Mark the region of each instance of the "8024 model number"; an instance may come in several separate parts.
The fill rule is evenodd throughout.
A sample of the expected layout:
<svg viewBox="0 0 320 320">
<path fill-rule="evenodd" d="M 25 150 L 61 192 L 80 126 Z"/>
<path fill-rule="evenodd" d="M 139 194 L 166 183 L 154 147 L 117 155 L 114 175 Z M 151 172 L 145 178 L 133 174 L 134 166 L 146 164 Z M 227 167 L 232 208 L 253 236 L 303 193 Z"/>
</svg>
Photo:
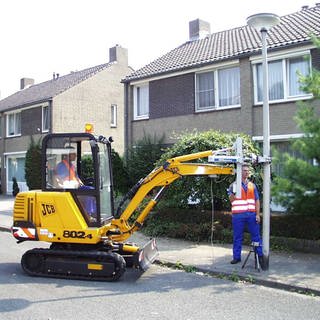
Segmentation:
<svg viewBox="0 0 320 320">
<path fill-rule="evenodd" d="M 76 231 L 68 230 L 64 230 L 63 235 L 64 238 L 74 238 L 83 239 L 87 238 L 92 239 L 92 234 L 87 234 L 83 231 Z"/>
</svg>

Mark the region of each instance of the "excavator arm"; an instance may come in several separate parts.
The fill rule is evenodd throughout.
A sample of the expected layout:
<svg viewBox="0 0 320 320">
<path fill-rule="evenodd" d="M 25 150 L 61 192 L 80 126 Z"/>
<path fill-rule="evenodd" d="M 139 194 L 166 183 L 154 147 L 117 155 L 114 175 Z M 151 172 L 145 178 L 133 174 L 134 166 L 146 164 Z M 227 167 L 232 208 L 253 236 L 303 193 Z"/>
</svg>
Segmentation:
<svg viewBox="0 0 320 320">
<path fill-rule="evenodd" d="M 202 158 L 206 158 L 218 152 L 229 150 L 229 149 L 214 151 L 211 150 L 188 155 L 181 156 L 169 159 L 161 166 L 155 169 L 143 179 L 142 179 L 129 191 L 128 196 L 124 198 L 122 205 L 129 197 L 131 200 L 123 212 L 121 212 L 121 203 L 117 213 L 117 217 L 113 219 L 106 233 L 108 237 L 115 241 L 123 241 L 130 237 L 132 233 L 141 228 L 145 220 L 151 211 L 158 202 L 165 189 L 176 180 L 185 176 L 199 176 L 222 175 L 230 175 L 234 174 L 234 168 L 229 166 L 221 166 L 205 163 L 187 162 L 190 161 L 197 160 Z M 158 189 L 157 193 L 144 207 L 138 214 L 136 219 L 132 223 L 128 223 L 130 219 L 147 196 L 153 189 Z"/>
</svg>

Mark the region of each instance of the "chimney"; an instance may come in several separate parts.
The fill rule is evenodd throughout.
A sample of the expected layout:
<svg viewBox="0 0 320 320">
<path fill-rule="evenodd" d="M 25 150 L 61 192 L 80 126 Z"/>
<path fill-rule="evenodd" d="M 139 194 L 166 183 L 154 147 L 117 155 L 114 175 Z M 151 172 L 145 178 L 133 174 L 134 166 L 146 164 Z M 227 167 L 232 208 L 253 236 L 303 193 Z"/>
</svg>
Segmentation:
<svg viewBox="0 0 320 320">
<path fill-rule="evenodd" d="M 112 62 L 117 61 L 117 62 L 126 66 L 128 66 L 128 50 L 125 48 L 123 48 L 117 44 L 117 45 L 109 49 L 109 62 Z"/>
<path fill-rule="evenodd" d="M 304 5 L 303 7 L 302 5 L 302 10 L 306 10 L 310 7 L 308 5 Z"/>
<path fill-rule="evenodd" d="M 199 19 L 195 19 L 197 20 L 190 21 L 189 24 L 189 40 L 192 41 L 202 39 L 209 35 L 210 33 L 210 23 L 207 22 Z"/>
<path fill-rule="evenodd" d="M 34 79 L 28 78 L 21 78 L 20 81 L 20 90 L 26 89 L 25 88 L 33 85 L 34 83 Z"/>
</svg>

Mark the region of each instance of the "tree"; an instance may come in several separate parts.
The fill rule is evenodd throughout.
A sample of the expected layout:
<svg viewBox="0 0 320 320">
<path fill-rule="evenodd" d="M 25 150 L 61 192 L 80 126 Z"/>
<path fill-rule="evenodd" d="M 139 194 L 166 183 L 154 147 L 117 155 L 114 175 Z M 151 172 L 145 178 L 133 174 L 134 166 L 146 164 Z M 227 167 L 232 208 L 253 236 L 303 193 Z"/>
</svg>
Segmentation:
<svg viewBox="0 0 320 320">
<path fill-rule="evenodd" d="M 283 163 L 283 175 L 275 177 L 272 189 L 273 196 L 275 201 L 287 208 L 287 212 L 291 213 L 307 215 L 320 215 L 319 205 L 320 197 L 320 123 L 319 113 L 316 110 L 315 106 L 319 107 L 320 97 L 320 74 L 319 70 L 314 69 L 310 75 L 305 77 L 300 76 L 301 87 L 305 92 L 313 94 L 313 99 L 308 102 L 299 102 L 298 109 L 295 119 L 299 127 L 304 134 L 302 138 L 298 139 L 292 143 L 292 149 L 303 155 L 304 159 L 298 159 L 293 157 L 288 154 L 281 155 L 277 152 L 274 161 Z M 314 42 L 320 50 L 320 40 L 314 38 Z"/>
<path fill-rule="evenodd" d="M 41 188 L 41 137 L 36 143 L 34 140 L 33 136 L 31 136 L 29 147 L 26 154 L 25 165 L 25 177 L 27 185 L 30 190 L 39 189 Z"/>
</svg>

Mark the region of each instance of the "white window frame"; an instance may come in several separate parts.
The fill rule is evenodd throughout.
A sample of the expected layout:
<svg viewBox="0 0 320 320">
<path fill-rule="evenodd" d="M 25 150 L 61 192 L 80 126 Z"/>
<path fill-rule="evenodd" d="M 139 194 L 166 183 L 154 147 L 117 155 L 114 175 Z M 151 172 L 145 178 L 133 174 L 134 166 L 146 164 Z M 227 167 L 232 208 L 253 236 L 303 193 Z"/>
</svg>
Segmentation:
<svg viewBox="0 0 320 320">
<path fill-rule="evenodd" d="M 268 57 L 268 63 L 275 61 L 281 61 L 282 68 L 283 82 L 283 99 L 271 100 L 269 98 L 269 104 L 289 101 L 293 101 L 312 98 L 312 94 L 308 94 L 304 93 L 292 96 L 289 95 L 289 80 L 288 82 L 289 76 L 289 59 L 294 58 L 309 56 L 309 69 L 312 73 L 312 62 L 310 50 L 306 50 L 306 51 L 287 54 L 276 56 L 272 56 Z M 254 91 L 254 105 L 262 105 L 264 101 L 258 101 L 258 92 L 257 65 L 262 63 L 261 59 L 253 61 L 252 62 L 253 79 Z"/>
<path fill-rule="evenodd" d="M 8 113 L 6 116 L 6 136 L 8 137 L 12 137 L 21 136 L 21 111 L 17 112 Z M 9 126 L 10 121 L 10 117 L 12 117 L 12 115 L 14 120 L 13 121 L 14 124 L 13 133 L 10 133 Z M 20 127 L 20 130 L 17 130 L 17 116 L 18 114 L 20 118 L 19 121 L 20 122 L 18 127 Z"/>
<path fill-rule="evenodd" d="M 110 127 L 113 128 L 117 127 L 117 105 L 115 104 L 111 104 L 111 109 L 110 107 L 111 114 L 110 123 Z"/>
<path fill-rule="evenodd" d="M 134 120 L 140 120 L 149 119 L 149 83 L 145 83 L 143 84 L 136 85 L 135 84 L 133 93 L 134 95 Z M 139 104 L 144 103 L 142 102 L 146 103 L 146 105 L 142 107 L 146 108 L 144 113 L 139 113 Z M 144 93 L 143 99 L 139 99 L 139 92 L 141 93 L 142 89 Z"/>
<path fill-rule="evenodd" d="M 195 77 L 195 112 L 200 113 L 200 112 L 204 112 L 216 110 L 220 110 L 233 108 L 237 108 L 241 106 L 240 100 L 241 96 L 239 96 L 239 104 L 230 105 L 224 106 L 220 106 L 219 87 L 219 72 L 227 69 L 238 68 L 239 72 L 239 76 L 240 74 L 240 68 L 239 64 L 230 64 L 230 65 L 208 70 L 204 70 L 200 72 L 196 72 Z M 208 72 L 212 72 L 214 77 L 214 104 L 213 106 L 199 107 L 199 103 L 198 94 L 199 91 L 197 87 L 197 77 L 199 74 L 208 73 Z M 240 82 L 240 75 L 239 78 L 239 95 L 241 95 Z"/>
<path fill-rule="evenodd" d="M 49 130 L 50 125 L 49 122 L 49 106 L 42 106 L 42 132 L 48 132 Z M 47 127 L 46 127 L 45 123 L 46 124 L 45 118 L 45 114 L 46 112 L 47 120 Z"/>
<path fill-rule="evenodd" d="M 14 152 L 4 153 L 5 158 L 4 159 L 5 168 L 7 185 L 6 186 L 6 190 L 7 194 L 11 194 L 12 192 L 13 183 L 11 179 L 9 179 L 9 159 L 15 158 L 15 159 L 19 158 L 20 159 L 24 158 L 24 161 L 26 156 L 26 151 L 22 151 L 20 152 Z M 25 180 L 25 177 L 21 182 L 18 178 L 17 180 L 20 191 L 27 191 L 29 190 Z"/>
</svg>

